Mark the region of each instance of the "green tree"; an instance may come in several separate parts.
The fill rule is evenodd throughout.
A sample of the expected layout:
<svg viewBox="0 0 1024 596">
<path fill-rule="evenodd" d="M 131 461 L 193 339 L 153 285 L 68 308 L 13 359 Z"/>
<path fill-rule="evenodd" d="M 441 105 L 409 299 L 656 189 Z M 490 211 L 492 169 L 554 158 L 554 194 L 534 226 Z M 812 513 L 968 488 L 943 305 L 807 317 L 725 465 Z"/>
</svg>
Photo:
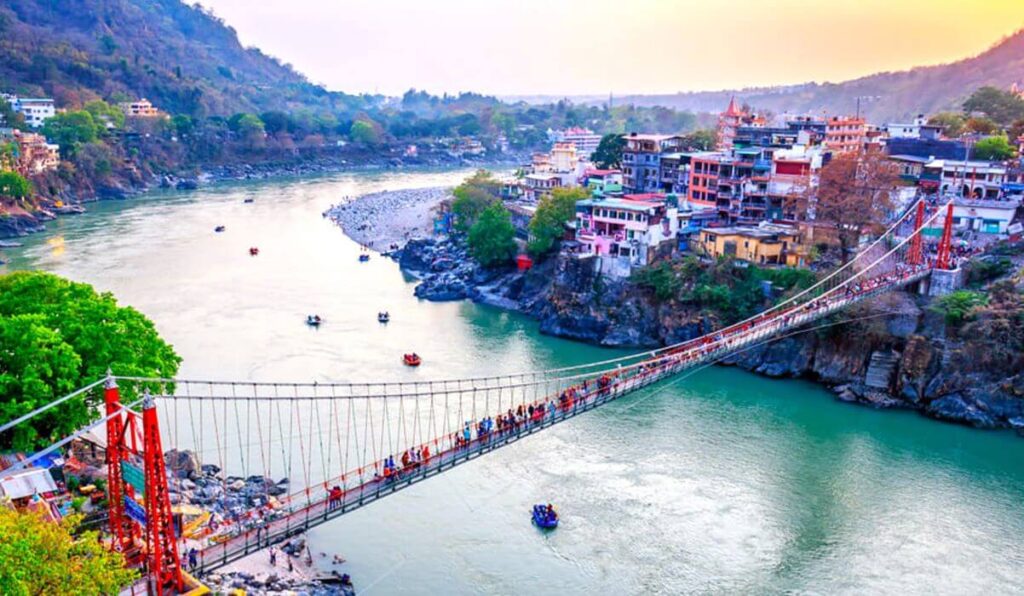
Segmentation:
<svg viewBox="0 0 1024 596">
<path fill-rule="evenodd" d="M 241 114 L 236 114 L 237 118 L 234 116 L 229 121 L 229 127 L 233 130 L 241 137 L 251 142 L 263 136 L 265 130 L 263 121 L 257 115 L 246 113 Z"/>
<path fill-rule="evenodd" d="M 171 124 L 173 129 L 178 136 L 186 136 L 192 132 L 195 128 L 194 120 L 189 116 L 182 114 L 177 114 L 171 118 Z"/>
<path fill-rule="evenodd" d="M 374 122 L 364 119 L 360 119 L 353 122 L 349 131 L 349 136 L 352 141 L 358 143 L 362 143 L 372 147 L 380 143 L 380 134 Z"/>
<path fill-rule="evenodd" d="M 968 290 L 958 290 L 939 298 L 930 308 L 935 312 L 942 314 L 949 325 L 958 326 L 970 318 L 976 309 L 987 304 L 987 298 L 985 294 Z"/>
<path fill-rule="evenodd" d="M 23 176 L 16 172 L 10 171 L 0 171 L 0 199 L 17 200 L 25 199 L 30 197 L 33 191 L 31 183 Z"/>
<path fill-rule="evenodd" d="M 104 54 L 111 55 L 116 51 L 119 47 L 114 38 L 110 34 L 105 34 L 100 37 L 99 42 L 101 48 Z"/>
<path fill-rule="evenodd" d="M 152 322 L 133 308 L 119 306 L 110 293 L 98 293 L 89 285 L 70 281 L 43 272 L 16 272 L 0 277 L 0 419 L 10 420 L 103 376 L 108 367 L 117 375 L 173 378 L 181 360 L 171 347 L 160 338 Z M 0 437 L 0 445 L 28 449 L 49 443 L 86 423 L 95 404 L 84 398 L 65 403 L 32 425 L 22 425 L 14 432 Z"/>
<path fill-rule="evenodd" d="M 975 145 L 972 152 L 972 157 L 980 160 L 989 161 L 1004 161 L 1013 157 L 1015 153 L 1013 146 L 1011 146 L 1006 136 L 991 136 L 978 141 Z"/>
<path fill-rule="evenodd" d="M 62 156 L 66 158 L 74 156 L 81 144 L 90 143 L 96 140 L 98 135 L 98 127 L 91 113 L 84 110 L 79 110 L 56 114 L 44 123 L 43 131 L 46 137 L 59 145 Z"/>
<path fill-rule="evenodd" d="M 480 169 L 453 190 L 452 211 L 455 217 L 455 226 L 458 231 L 465 233 L 474 225 L 482 212 L 489 206 L 497 202 L 500 183 L 490 172 Z"/>
<path fill-rule="evenodd" d="M 15 112 L 8 102 L 4 99 L 0 98 L 0 123 L 7 127 L 25 130 L 26 127 L 24 117 L 24 115 L 19 112 Z"/>
<path fill-rule="evenodd" d="M 125 113 L 118 107 L 101 100 L 95 100 L 86 103 L 83 107 L 85 111 L 89 112 L 101 130 L 103 127 L 101 123 L 105 121 L 111 123 L 117 128 L 123 127 L 125 120 Z"/>
<path fill-rule="evenodd" d="M 940 112 L 931 116 L 928 121 L 928 124 L 941 127 L 943 135 L 950 138 L 956 138 L 963 134 L 966 123 L 966 118 L 963 114 L 955 112 Z"/>
<path fill-rule="evenodd" d="M 556 188 L 549 194 L 542 197 L 538 204 L 537 209 L 529 224 L 531 239 L 527 246 L 527 251 L 535 258 L 541 258 L 554 248 L 557 242 L 564 235 L 564 223 L 575 218 L 576 202 L 588 198 L 588 193 L 583 188 Z"/>
<path fill-rule="evenodd" d="M 970 117 L 965 122 L 964 133 L 974 133 L 982 135 L 994 135 L 1000 132 L 1000 128 L 999 124 L 990 118 L 984 117 Z"/>
<path fill-rule="evenodd" d="M 617 168 L 621 166 L 622 152 L 626 144 L 626 141 L 623 135 L 615 134 L 607 134 L 602 137 L 597 148 L 593 154 L 592 159 L 597 167 L 602 169 Z"/>
<path fill-rule="evenodd" d="M 715 130 L 709 129 L 701 129 L 683 136 L 688 149 L 692 151 L 706 151 L 714 148 L 717 141 L 717 134 Z"/>
<path fill-rule="evenodd" d="M 661 261 L 636 270 L 631 276 L 630 281 L 638 286 L 648 288 L 654 291 L 656 298 L 661 301 L 665 301 L 677 297 L 683 286 L 683 278 L 670 261 Z"/>
<path fill-rule="evenodd" d="M 479 218 L 469 231 L 468 238 L 469 249 L 472 256 L 484 267 L 494 267 L 506 264 L 515 256 L 517 248 L 514 238 L 514 228 L 511 222 L 511 213 L 497 201 L 483 210 Z"/>
<path fill-rule="evenodd" d="M 1009 91 L 990 86 L 986 86 L 978 89 L 964 102 L 963 107 L 966 112 L 981 112 L 996 122 L 999 126 L 1006 127 L 1016 120 L 1024 118 L 1024 99 Z"/>
<path fill-rule="evenodd" d="M 50 521 L 39 513 L 32 511 L 17 511 L 0 507 L 0 533 L 4 538 L 0 543 L 0 593 L 12 596 L 27 596 L 41 594 L 116 594 L 123 587 L 131 583 L 137 576 L 136 572 L 127 568 L 122 554 L 106 548 L 98 538 L 98 533 L 94 531 L 75 533 L 81 518 L 74 514 L 57 523 Z"/>
</svg>

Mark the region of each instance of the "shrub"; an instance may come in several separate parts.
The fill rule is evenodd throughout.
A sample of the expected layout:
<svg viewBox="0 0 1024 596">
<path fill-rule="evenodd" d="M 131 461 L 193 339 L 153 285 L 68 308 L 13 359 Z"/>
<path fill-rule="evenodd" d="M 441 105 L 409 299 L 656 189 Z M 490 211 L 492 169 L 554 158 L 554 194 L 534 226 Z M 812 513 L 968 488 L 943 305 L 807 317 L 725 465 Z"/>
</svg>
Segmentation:
<svg viewBox="0 0 1024 596">
<path fill-rule="evenodd" d="M 983 293 L 967 290 L 958 290 L 937 299 L 930 308 L 935 312 L 942 314 L 949 325 L 958 326 L 971 317 L 976 308 L 987 304 L 987 298 Z"/>
</svg>

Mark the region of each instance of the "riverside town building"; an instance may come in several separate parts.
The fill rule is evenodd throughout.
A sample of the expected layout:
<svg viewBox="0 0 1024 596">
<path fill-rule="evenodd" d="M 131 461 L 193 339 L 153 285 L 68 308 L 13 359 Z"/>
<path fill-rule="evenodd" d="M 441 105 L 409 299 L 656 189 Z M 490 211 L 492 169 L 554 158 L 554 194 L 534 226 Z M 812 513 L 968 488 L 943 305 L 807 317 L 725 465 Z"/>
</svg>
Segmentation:
<svg viewBox="0 0 1024 596">
<path fill-rule="evenodd" d="M 770 118 L 755 113 L 732 99 L 719 117 L 715 150 L 694 150 L 683 135 L 626 133 L 620 168 L 598 169 L 589 162 L 591 142 L 594 148 L 601 137 L 584 129 L 550 130 L 551 152 L 534 154 L 530 164 L 522 167 L 518 177 L 503 181 L 502 196 L 517 208 L 520 235 L 527 236 L 526 219 L 542 196 L 559 187 L 583 187 L 592 197 L 579 202 L 566 250 L 579 259 L 592 259 L 604 274 L 625 276 L 665 254 L 686 250 L 706 258 L 730 257 L 758 265 L 805 266 L 809 246 L 837 243 L 833 233 L 813 220 L 798 219 L 795 199 L 813 195 L 821 170 L 838 154 L 881 150 L 897 165 L 904 184 L 893 196 L 897 211 L 922 195 L 934 198 L 955 197 L 954 227 L 974 237 L 1012 234 L 1024 191 L 1024 163 L 1018 158 L 1004 163 L 971 159 L 967 141 L 947 138 L 921 114 L 908 123 L 868 124 L 863 118 L 845 115 L 817 116 L 784 115 Z"/>
</svg>

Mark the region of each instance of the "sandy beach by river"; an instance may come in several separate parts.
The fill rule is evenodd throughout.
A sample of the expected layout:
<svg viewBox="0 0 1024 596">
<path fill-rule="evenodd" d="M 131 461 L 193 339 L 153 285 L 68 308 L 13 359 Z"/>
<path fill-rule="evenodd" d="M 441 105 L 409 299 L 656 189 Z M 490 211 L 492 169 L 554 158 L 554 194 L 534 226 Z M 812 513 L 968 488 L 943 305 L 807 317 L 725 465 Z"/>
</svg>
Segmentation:
<svg viewBox="0 0 1024 596">
<path fill-rule="evenodd" d="M 387 251 L 394 243 L 400 247 L 413 238 L 421 238 L 431 235 L 437 206 L 450 195 L 450 187 L 435 187 L 380 192 L 361 196 L 350 202 L 334 205 L 324 215 L 337 223 L 350 238 L 377 251 Z"/>
</svg>

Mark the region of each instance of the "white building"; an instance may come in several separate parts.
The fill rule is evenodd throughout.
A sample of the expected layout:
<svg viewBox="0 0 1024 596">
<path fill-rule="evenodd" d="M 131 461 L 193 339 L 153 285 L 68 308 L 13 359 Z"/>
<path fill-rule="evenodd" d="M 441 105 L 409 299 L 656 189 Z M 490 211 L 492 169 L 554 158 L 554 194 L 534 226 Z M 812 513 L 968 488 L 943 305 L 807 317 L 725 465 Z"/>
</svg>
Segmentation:
<svg viewBox="0 0 1024 596">
<path fill-rule="evenodd" d="M 938 180 L 939 190 L 942 195 L 958 195 L 962 197 L 981 199 L 998 199 L 1001 194 L 1003 184 L 1007 181 L 1007 168 L 999 164 L 981 161 L 944 160 L 938 159 L 929 162 L 923 166 L 922 177 L 929 176 L 933 179 Z"/>
<path fill-rule="evenodd" d="M 883 128 L 888 138 L 935 139 L 939 138 L 942 130 L 940 126 L 933 125 L 929 125 L 924 115 L 919 115 L 910 123 L 891 123 L 885 124 Z"/>
<path fill-rule="evenodd" d="M 637 200 L 613 198 L 579 200 L 576 205 L 576 240 L 580 246 L 578 257 L 596 257 L 601 263 L 601 271 L 616 277 L 628 277 L 634 268 L 648 265 L 655 257 L 660 247 L 664 244 L 670 249 L 675 242 L 679 224 L 676 207 L 668 205 L 664 200 Z"/>
<path fill-rule="evenodd" d="M 1005 234 L 1013 221 L 1021 204 L 1020 199 L 1008 200 L 993 200 L 958 198 L 954 200 L 953 222 L 954 228 L 958 230 L 968 230 L 988 234 Z M 944 219 L 941 215 L 940 220 Z"/>
<path fill-rule="evenodd" d="M 13 110 L 24 115 L 25 121 L 28 125 L 36 128 L 41 127 L 46 120 L 55 116 L 56 110 L 54 100 L 47 98 L 22 98 L 12 95 L 5 94 L 3 99 L 7 100 Z"/>
<path fill-rule="evenodd" d="M 527 201 L 537 202 L 541 196 L 548 193 L 553 189 L 563 186 L 561 174 L 550 172 L 544 173 L 534 173 L 526 175 L 523 180 L 524 184 L 524 196 Z"/>
<path fill-rule="evenodd" d="M 579 156 L 584 159 L 589 159 L 600 143 L 601 136 L 588 129 L 579 127 L 571 127 L 564 130 L 557 131 L 549 130 L 548 135 L 550 140 L 555 143 L 562 142 L 572 143 L 575 146 Z"/>
</svg>

